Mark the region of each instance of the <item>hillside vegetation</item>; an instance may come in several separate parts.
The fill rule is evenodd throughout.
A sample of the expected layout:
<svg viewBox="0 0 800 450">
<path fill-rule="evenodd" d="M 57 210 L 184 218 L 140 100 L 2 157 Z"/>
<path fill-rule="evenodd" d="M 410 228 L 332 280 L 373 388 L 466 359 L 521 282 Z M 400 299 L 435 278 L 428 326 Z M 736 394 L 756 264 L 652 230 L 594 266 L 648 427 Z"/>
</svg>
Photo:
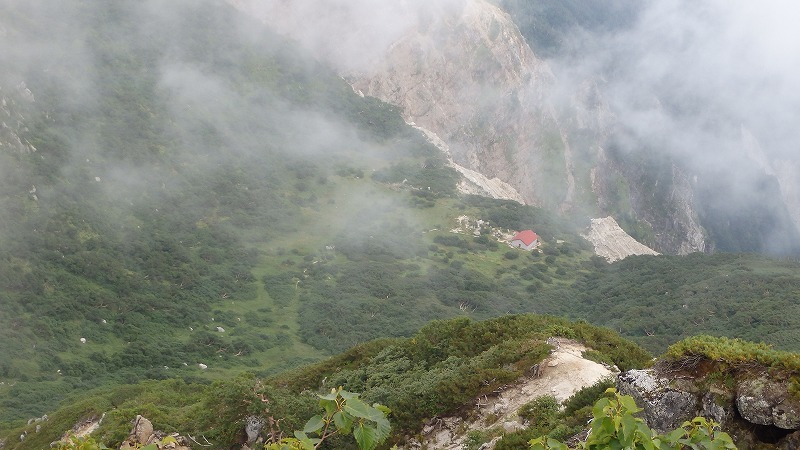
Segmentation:
<svg viewBox="0 0 800 450">
<path fill-rule="evenodd" d="M 623 368 L 643 367 L 652 358 L 647 352 L 613 332 L 583 323 L 571 323 L 563 319 L 532 315 L 519 315 L 478 322 L 463 318 L 432 322 L 410 338 L 377 340 L 362 344 L 323 362 L 272 377 L 262 378 L 246 374 L 207 384 L 201 384 L 170 380 L 93 391 L 72 397 L 67 406 L 52 414 L 37 433 L 32 432 L 34 424 L 14 430 L 15 436 L 28 429 L 29 437 L 15 448 L 22 449 L 46 447 L 76 422 L 108 413 L 94 436 L 97 441 L 115 445 L 127 437 L 132 415 L 142 414 L 151 419 L 155 429 L 205 437 L 217 448 L 226 448 L 239 441 L 244 419 L 251 414 L 282 420 L 276 425 L 285 433 L 302 428 L 306 419 L 313 414 L 317 403 L 316 392 L 325 393 L 332 386 L 342 386 L 347 390 L 359 392 L 365 401 L 382 403 L 391 408 L 392 442 L 417 433 L 428 418 L 462 412 L 471 399 L 491 392 L 518 379 L 549 354 L 548 337 L 562 336 L 580 340 L 598 350 L 597 356 Z M 349 439 L 334 439 L 330 445 L 334 448 L 356 448 Z M 582 401 L 591 404 L 601 393 L 595 392 Z"/>
<path fill-rule="evenodd" d="M 207 389 L 252 389 L 248 382 L 230 380 L 244 370 L 262 379 L 352 348 L 407 356 L 409 341 L 366 341 L 435 333 L 429 321 L 459 317 L 447 326 L 468 329 L 468 321 L 528 312 L 562 315 L 610 327 L 655 352 L 685 335 L 704 333 L 765 340 L 784 350 L 800 350 L 800 315 L 796 313 L 800 272 L 798 263 L 750 255 L 633 258 L 608 266 L 579 235 L 588 221 L 506 201 L 459 195 L 456 172 L 418 132 L 404 124 L 395 107 L 355 94 L 343 80 L 290 44 L 218 2 L 175 2 L 156 11 L 140 2 L 62 1 L 7 2 L 0 7 L 0 19 L 11 47 L 30 51 L 0 53 L 2 94 L 21 122 L 11 125 L 36 151 L 18 151 L 5 140 L 0 155 L 0 361 L 0 431 L 4 432 L 66 404 L 75 411 L 119 411 L 116 433 L 134 410 L 150 411 L 159 394 L 173 389 L 175 414 L 202 400 L 196 386 L 227 379 Z M 477 362 L 447 359 L 470 347 L 452 341 L 455 350 L 436 342 L 408 373 L 439 367 L 442 377 L 458 377 L 476 388 L 469 372 Z M 511 318 L 493 320 L 485 344 L 520 357 L 497 340 L 530 320 L 531 333 L 542 333 L 561 319 Z M 532 227 L 543 240 L 539 251 L 526 252 L 506 246 L 504 232 Z M 388 403 L 395 393 L 371 391 L 354 372 L 335 375 L 368 398 Z M 405 428 L 421 416 L 453 407 L 458 401 L 433 398 L 414 415 L 400 418 Z M 479 371 L 504 365 L 511 356 L 488 354 Z M 584 340 L 592 327 L 563 324 Z M 433 394 L 440 379 L 433 377 L 417 388 Z M 11 89 L 24 81 L 35 102 Z M 296 375 L 316 387 L 325 369 L 314 375 Z M 498 378 L 517 376 L 518 367 L 497 372 Z M 537 354 L 545 347 L 524 345 L 519 348 Z M 181 428 L 164 420 L 164 430 Z M 112 385 L 128 385 L 110 395 Z"/>
</svg>

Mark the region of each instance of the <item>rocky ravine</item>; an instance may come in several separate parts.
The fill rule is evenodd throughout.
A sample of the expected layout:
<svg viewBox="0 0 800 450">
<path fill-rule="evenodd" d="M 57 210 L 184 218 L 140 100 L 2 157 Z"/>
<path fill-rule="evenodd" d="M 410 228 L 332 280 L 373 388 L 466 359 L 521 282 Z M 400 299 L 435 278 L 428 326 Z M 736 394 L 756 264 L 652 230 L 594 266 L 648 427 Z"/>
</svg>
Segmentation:
<svg viewBox="0 0 800 450">
<path fill-rule="evenodd" d="M 565 194 L 556 195 L 547 184 L 543 162 L 559 165 L 560 172 L 566 173 L 567 169 L 562 152 L 564 148 L 558 122 L 546 98 L 554 79 L 548 65 L 535 56 L 508 15 L 485 0 L 469 0 L 462 7 L 443 10 L 422 27 L 411 30 L 391 45 L 382 60 L 368 70 L 351 73 L 347 77 L 358 91 L 402 107 L 406 119 L 435 132 L 449 145 L 454 162 L 460 165 L 479 172 L 490 178 L 498 178 L 515 187 L 528 204 L 560 206 Z M 545 155 L 544 150 L 553 151 L 554 155 Z"/>
</svg>

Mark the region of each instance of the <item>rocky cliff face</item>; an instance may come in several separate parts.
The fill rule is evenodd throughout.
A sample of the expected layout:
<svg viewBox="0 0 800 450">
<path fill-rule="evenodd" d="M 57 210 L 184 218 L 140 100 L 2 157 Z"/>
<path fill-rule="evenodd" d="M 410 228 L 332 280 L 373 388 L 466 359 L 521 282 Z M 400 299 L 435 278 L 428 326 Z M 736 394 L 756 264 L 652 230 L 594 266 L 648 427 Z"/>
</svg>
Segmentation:
<svg viewBox="0 0 800 450">
<path fill-rule="evenodd" d="M 36 152 L 36 148 L 21 135 L 27 129 L 22 111 L 26 104 L 34 102 L 34 98 L 33 94 L 24 83 L 21 83 L 11 89 L 5 89 L 0 85 L 0 151 L 23 153 Z"/>
<path fill-rule="evenodd" d="M 526 203 L 558 207 L 570 201 L 571 190 L 566 182 L 571 176 L 568 160 L 569 147 L 565 134 L 547 97 L 553 82 L 553 76 L 547 64 L 536 57 L 509 16 L 489 1 L 442 2 L 415 8 L 412 2 L 401 2 L 405 9 L 394 5 L 396 16 L 387 30 L 367 26 L 342 29 L 332 23 L 348 15 L 371 17 L 378 22 L 382 15 L 372 6 L 331 2 L 336 14 L 322 18 L 301 5 L 277 1 L 255 2 L 231 0 L 234 5 L 256 15 L 278 30 L 300 41 L 322 58 L 334 64 L 359 92 L 402 107 L 405 119 L 434 133 L 445 142 L 455 163 L 491 179 L 496 178 L 515 188 Z M 288 24 L 313 23 L 330 31 L 321 36 L 308 35 L 307 28 Z M 351 56 L 354 37 L 359 37 L 364 53 L 359 59 Z"/>
<path fill-rule="evenodd" d="M 405 118 L 435 132 L 449 145 L 453 160 L 461 166 L 480 172 L 490 178 L 496 177 L 514 186 L 529 204 L 556 206 L 568 198 L 563 188 L 566 169 L 564 156 L 565 146 L 557 121 L 546 100 L 546 93 L 553 80 L 549 68 L 533 54 L 509 17 L 495 6 L 481 0 L 465 2 L 464 8 L 444 11 L 424 25 L 405 34 L 388 49 L 383 60 L 367 71 L 350 75 L 353 86 L 363 93 L 403 107 Z M 550 187 L 544 182 L 554 166 L 562 175 L 560 182 Z"/>
<path fill-rule="evenodd" d="M 800 174 L 800 161 L 783 159 L 773 161 L 774 174 L 779 183 L 780 189 L 789 213 L 796 227 L 800 230 L 800 179 L 797 174 Z"/>
<path fill-rule="evenodd" d="M 335 66 L 356 91 L 401 107 L 406 121 L 424 129 L 445 144 L 455 166 L 468 178 L 464 190 L 566 211 L 573 209 L 596 216 L 613 215 L 627 231 L 640 228 L 633 236 L 661 252 L 676 254 L 712 251 L 715 247 L 700 217 L 694 173 L 681 160 L 661 161 L 656 148 L 650 161 L 628 155 L 614 153 L 615 141 L 628 139 L 604 96 L 604 82 L 598 79 L 559 84 L 548 63 L 536 56 L 509 15 L 487 0 L 421 2 L 409 0 L 378 6 L 363 0 L 327 0 L 324 5 L 308 0 L 227 0 L 235 6 L 264 21 L 275 30 L 300 42 L 319 58 Z M 797 173 L 786 167 L 781 187 L 788 201 L 794 198 L 794 221 L 800 223 L 800 189 L 791 183 Z M 623 147 L 647 147 L 646 139 Z"/>
<path fill-rule="evenodd" d="M 611 213 L 628 215 L 650 233 L 646 244 L 665 253 L 684 255 L 694 252 L 703 252 L 711 250 L 706 238 L 706 231 L 700 221 L 693 183 L 684 168 L 673 162 L 661 163 L 660 167 L 644 158 L 630 160 L 623 157 L 609 155 L 602 148 L 598 153 L 598 161 L 592 173 L 592 187 L 597 194 L 598 204 L 601 210 Z"/>
</svg>

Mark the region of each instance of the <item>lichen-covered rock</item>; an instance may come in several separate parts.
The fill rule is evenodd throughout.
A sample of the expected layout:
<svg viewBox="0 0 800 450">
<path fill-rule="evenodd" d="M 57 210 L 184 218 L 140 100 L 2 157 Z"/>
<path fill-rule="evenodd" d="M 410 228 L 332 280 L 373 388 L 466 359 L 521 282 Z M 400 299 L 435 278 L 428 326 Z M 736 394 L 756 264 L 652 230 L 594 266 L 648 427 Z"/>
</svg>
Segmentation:
<svg viewBox="0 0 800 450">
<path fill-rule="evenodd" d="M 674 389 L 669 386 L 669 380 L 658 377 L 650 370 L 630 370 L 619 375 L 617 382 L 619 392 L 633 397 L 639 407 L 643 408 L 643 414 L 646 421 L 651 428 L 661 433 L 670 431 L 680 426 L 684 421 L 689 420 L 696 416 L 699 410 L 699 402 L 695 394 Z"/>
<path fill-rule="evenodd" d="M 253 443 L 258 439 L 261 432 L 263 428 L 265 423 L 264 419 L 257 416 L 252 415 L 247 417 L 245 425 L 245 431 L 247 435 L 247 443 Z"/>
<path fill-rule="evenodd" d="M 768 380 L 764 378 L 757 378 L 743 381 L 737 386 L 736 405 L 741 416 L 751 423 L 762 425 L 773 425 L 779 428 L 792 430 L 800 428 L 800 400 L 790 397 L 788 382 L 779 382 Z"/>
</svg>

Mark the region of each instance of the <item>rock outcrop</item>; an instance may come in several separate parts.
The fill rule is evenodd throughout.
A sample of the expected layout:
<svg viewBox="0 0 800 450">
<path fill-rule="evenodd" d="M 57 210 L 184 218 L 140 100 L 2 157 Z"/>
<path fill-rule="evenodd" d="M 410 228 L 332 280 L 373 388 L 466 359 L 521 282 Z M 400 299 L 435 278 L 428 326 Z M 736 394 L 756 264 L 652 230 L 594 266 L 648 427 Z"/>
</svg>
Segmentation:
<svg viewBox="0 0 800 450">
<path fill-rule="evenodd" d="M 683 422 L 698 416 L 709 417 L 719 423 L 725 423 L 727 418 L 732 415 L 732 411 L 727 410 L 715 402 L 714 394 L 710 391 L 701 394 L 694 390 L 675 385 L 672 380 L 654 374 L 652 370 L 630 370 L 619 375 L 617 381 L 619 393 L 632 396 L 639 407 L 643 408 L 645 419 L 651 428 L 661 433 L 665 433 L 680 427 Z"/>
<path fill-rule="evenodd" d="M 150 420 L 138 414 L 133 422 L 133 426 L 128 438 L 120 445 L 120 450 L 130 450 L 137 449 L 150 444 L 155 444 L 159 450 L 169 449 L 176 450 L 191 450 L 191 444 L 188 439 L 177 434 L 169 434 L 155 430 Z"/>
<path fill-rule="evenodd" d="M 790 393 L 789 381 L 772 379 L 765 372 L 759 375 L 741 374 L 742 379 L 733 378 L 723 385 L 719 385 L 707 379 L 705 375 L 697 377 L 682 375 L 678 377 L 661 375 L 656 371 L 650 370 L 632 370 L 618 375 L 617 387 L 621 393 L 632 396 L 643 410 L 641 414 L 651 428 L 662 433 L 670 431 L 680 426 L 684 422 L 698 416 L 705 417 L 721 424 L 721 428 L 729 433 L 740 448 L 753 448 L 768 443 L 779 449 L 796 449 L 800 438 L 800 398 Z"/>
<path fill-rule="evenodd" d="M 736 405 L 742 418 L 752 423 L 760 425 L 773 425 L 778 428 L 789 430 L 800 430 L 800 398 L 790 395 L 790 383 L 784 380 L 780 381 L 770 380 L 764 377 L 746 380 L 738 385 L 736 397 Z"/>
<path fill-rule="evenodd" d="M 560 164 L 560 172 L 565 173 L 564 148 L 558 122 L 546 98 L 553 79 L 549 66 L 535 56 L 508 15 L 485 0 L 469 0 L 459 8 L 443 8 L 428 18 L 428 22 L 403 35 L 388 48 L 382 60 L 368 70 L 347 75 L 356 90 L 402 107 L 405 118 L 436 133 L 448 144 L 454 161 L 459 165 L 482 173 L 488 178 L 498 178 L 515 187 L 529 204 L 559 206 L 564 199 L 552 186 L 546 186 L 545 163 Z"/>
</svg>

